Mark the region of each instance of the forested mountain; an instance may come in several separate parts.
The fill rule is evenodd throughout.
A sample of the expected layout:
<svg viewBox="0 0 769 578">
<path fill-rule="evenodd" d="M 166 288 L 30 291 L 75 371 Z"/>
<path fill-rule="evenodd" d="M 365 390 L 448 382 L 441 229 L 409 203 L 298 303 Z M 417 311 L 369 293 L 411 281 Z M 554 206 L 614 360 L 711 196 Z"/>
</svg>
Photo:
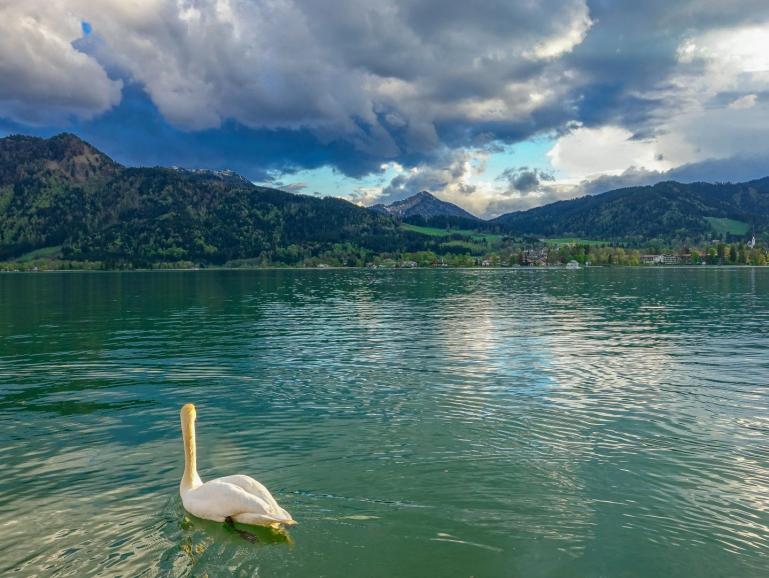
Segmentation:
<svg viewBox="0 0 769 578">
<path fill-rule="evenodd" d="M 120 172 L 122 167 L 104 154 L 74 135 L 64 133 L 48 139 L 14 135 L 0 139 L 0 187 L 17 186 L 34 188 L 39 185 L 60 183 L 67 184 L 79 184 L 111 178 Z"/>
<path fill-rule="evenodd" d="M 369 207 L 373 210 L 395 216 L 402 219 L 416 217 L 428 220 L 437 217 L 453 217 L 478 221 L 479 219 L 470 213 L 454 204 L 439 199 L 427 191 L 422 191 L 406 199 L 394 202 L 388 205 L 379 204 Z"/>
<path fill-rule="evenodd" d="M 395 220 L 340 199 L 310 197 L 257 186 L 231 173 L 154 168 L 124 168 L 72 134 L 46 139 L 16 136 L 0 139 L 0 259 L 11 259 L 36 249 L 58 247 L 61 258 L 139 265 L 186 260 L 217 265 L 233 259 L 255 259 L 267 263 L 278 260 L 290 264 L 342 244 L 350 244 L 349 252 L 377 252 L 422 247 L 425 237 L 400 229 Z"/>
<path fill-rule="evenodd" d="M 21 136 L 11 136 L 0 140 L 0 258 L 12 257 L 37 248 L 61 244 L 95 225 L 97 217 L 90 209 L 101 188 L 108 182 L 122 174 L 122 167 L 77 137 L 64 134 L 46 140 Z"/>
<path fill-rule="evenodd" d="M 578 237 L 596 239 L 619 240 L 639 243 L 657 240 L 696 239 L 721 234 L 745 235 L 753 231 L 764 233 L 769 225 L 769 177 L 745 183 L 727 184 L 662 182 L 652 186 L 626 188 L 551 204 L 529 210 L 505 214 L 491 221 L 510 232 L 547 237 Z"/>
</svg>

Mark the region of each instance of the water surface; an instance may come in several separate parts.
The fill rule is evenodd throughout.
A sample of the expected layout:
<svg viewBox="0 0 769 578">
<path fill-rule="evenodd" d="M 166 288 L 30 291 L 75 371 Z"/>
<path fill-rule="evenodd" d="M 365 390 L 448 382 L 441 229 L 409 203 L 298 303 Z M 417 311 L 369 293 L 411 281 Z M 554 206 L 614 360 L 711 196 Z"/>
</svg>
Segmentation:
<svg viewBox="0 0 769 578">
<path fill-rule="evenodd" d="M 0 284 L 0 576 L 415 576 L 536 577 L 767 576 L 769 553 L 769 269 L 678 269 L 331 271 L 212 271 L 190 272 L 4 274 Z M 243 472 L 262 480 L 299 522 L 286 539 L 261 533 L 258 545 L 249 543 L 219 525 L 186 518 L 177 495 L 183 460 L 177 410 L 188 400 L 198 404 L 199 467 L 202 479 Z"/>
</svg>

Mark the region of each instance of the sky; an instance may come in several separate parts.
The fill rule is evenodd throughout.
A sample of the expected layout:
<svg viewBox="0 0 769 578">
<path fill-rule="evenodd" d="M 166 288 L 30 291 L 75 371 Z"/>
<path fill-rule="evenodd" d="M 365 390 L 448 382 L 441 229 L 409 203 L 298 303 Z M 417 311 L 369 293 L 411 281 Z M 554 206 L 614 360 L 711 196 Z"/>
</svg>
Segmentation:
<svg viewBox="0 0 769 578">
<path fill-rule="evenodd" d="M 425 189 L 484 218 L 615 188 L 669 180 L 742 181 L 769 175 L 769 3 L 765 0 L 475 0 L 0 0 L 0 136 L 17 133 L 47 136 L 66 131 L 75 133 L 126 165 L 231 169 L 258 183 L 300 193 L 339 196 L 364 205 L 398 200 Z"/>
</svg>

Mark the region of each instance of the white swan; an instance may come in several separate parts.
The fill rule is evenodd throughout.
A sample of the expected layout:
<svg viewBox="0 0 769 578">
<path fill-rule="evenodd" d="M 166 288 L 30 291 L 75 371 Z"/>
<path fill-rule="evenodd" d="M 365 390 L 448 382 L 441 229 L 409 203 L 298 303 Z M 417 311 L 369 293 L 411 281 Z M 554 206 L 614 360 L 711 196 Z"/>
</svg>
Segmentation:
<svg viewBox="0 0 769 578">
<path fill-rule="evenodd" d="M 268 526 L 289 525 L 295 523 L 291 515 L 279 506 L 271 494 L 261 483 L 246 475 L 237 475 L 222 477 L 203 483 L 198 475 L 196 467 L 196 443 L 195 430 L 196 410 L 194 404 L 185 404 L 181 410 L 181 423 L 185 454 L 185 469 L 180 485 L 180 494 L 185 510 L 197 517 L 220 522 L 234 521 L 246 524 Z"/>
</svg>

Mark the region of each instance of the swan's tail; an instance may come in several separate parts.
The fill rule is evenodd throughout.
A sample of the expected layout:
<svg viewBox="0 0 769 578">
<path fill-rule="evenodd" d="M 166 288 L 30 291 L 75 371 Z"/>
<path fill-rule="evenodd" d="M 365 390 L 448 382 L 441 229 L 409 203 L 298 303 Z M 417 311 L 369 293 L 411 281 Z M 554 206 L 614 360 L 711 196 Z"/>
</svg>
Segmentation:
<svg viewBox="0 0 769 578">
<path fill-rule="evenodd" d="M 272 526 L 278 526 L 283 525 L 288 526 L 296 524 L 296 522 L 284 509 L 280 513 L 274 514 L 262 514 L 244 513 L 238 514 L 233 517 L 233 520 L 237 522 L 249 525 Z"/>
<path fill-rule="evenodd" d="M 279 516 L 276 516 L 276 522 L 288 526 L 298 524 L 293 518 L 287 511 L 282 508 L 279 508 Z"/>
</svg>

